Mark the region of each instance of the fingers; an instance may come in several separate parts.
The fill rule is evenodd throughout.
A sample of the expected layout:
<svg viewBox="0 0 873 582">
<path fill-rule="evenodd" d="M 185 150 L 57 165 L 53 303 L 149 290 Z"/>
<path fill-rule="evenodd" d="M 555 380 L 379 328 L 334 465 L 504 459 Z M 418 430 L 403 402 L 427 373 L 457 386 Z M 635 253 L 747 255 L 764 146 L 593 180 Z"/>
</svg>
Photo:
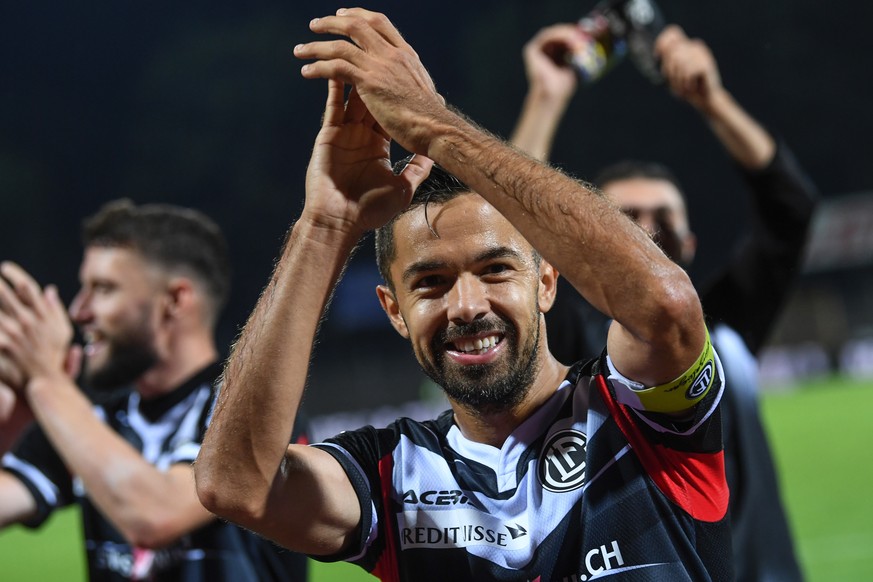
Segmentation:
<svg viewBox="0 0 873 582">
<path fill-rule="evenodd" d="M 9 386 L 0 379 L 0 426 L 6 423 L 12 415 L 17 398 L 15 390 Z"/>
<path fill-rule="evenodd" d="M 429 175 L 434 163 L 431 159 L 426 156 L 415 154 L 407 163 L 398 176 L 403 184 L 403 191 L 407 198 L 404 202 L 408 205 L 415 191 L 418 187 Z"/>
<path fill-rule="evenodd" d="M 375 54 L 387 48 L 408 47 L 397 32 L 383 15 L 363 10 L 351 9 L 346 16 L 331 16 L 314 19 L 310 22 L 310 29 L 317 34 L 333 34 L 347 37 L 351 41 L 343 40 L 318 41 L 297 45 L 293 52 L 298 58 L 325 61 L 340 59 L 359 66 L 362 58 L 368 53 Z"/>
<path fill-rule="evenodd" d="M 8 279 L 13 286 L 20 300 L 27 306 L 34 306 L 40 298 L 41 292 L 40 287 L 34 279 L 23 269 L 15 263 L 7 261 L 0 264 L 0 273 Z"/>
<path fill-rule="evenodd" d="M 7 354 L 13 359 L 17 358 L 20 349 L 23 343 L 23 333 L 22 326 L 19 321 L 0 311 L 0 354 Z"/>
<path fill-rule="evenodd" d="M 660 33 L 656 39 L 654 47 L 654 52 L 659 58 L 663 59 L 666 52 L 667 52 L 678 43 L 689 40 L 684 31 L 680 26 L 674 24 L 668 26 Z"/>
<path fill-rule="evenodd" d="M 344 121 L 347 123 L 361 123 L 369 116 L 369 112 L 362 100 L 361 100 L 356 88 L 353 85 L 345 105 Z"/>
<path fill-rule="evenodd" d="M 324 61 L 338 59 L 346 61 L 353 64 L 357 64 L 363 54 L 360 48 L 349 42 L 344 40 L 332 40 L 330 41 L 316 41 L 308 43 L 302 43 L 295 46 L 293 50 L 294 54 L 297 58 Z"/>
<path fill-rule="evenodd" d="M 297 45 L 294 49 L 295 56 L 302 59 L 312 59 L 317 62 L 302 66 L 301 72 L 305 78 L 336 78 L 351 83 L 367 57 L 390 48 L 410 48 L 397 30 L 384 15 L 358 8 L 337 10 L 337 15 L 313 19 L 310 23 L 310 30 L 320 34 L 334 34 L 348 37 L 352 42 L 344 40 L 320 41 Z"/>
<path fill-rule="evenodd" d="M 39 286 L 32 277 L 17 264 L 8 261 L 0 264 L 0 273 L 8 280 L 8 284 L 0 278 L 0 307 L 6 310 L 11 314 L 17 316 L 26 308 L 32 308 L 39 305 L 41 293 Z"/>
<path fill-rule="evenodd" d="M 15 365 L 11 359 L 3 353 L 0 353 L 0 384 L 6 385 L 14 390 L 17 390 L 23 387 L 25 378 L 19 367 Z"/>
<path fill-rule="evenodd" d="M 574 24 L 559 24 L 547 27 L 541 30 L 531 39 L 527 45 L 531 50 L 537 50 L 545 53 L 551 57 L 557 52 L 575 52 L 584 48 L 587 43 L 590 42 L 590 37 L 581 30 L 580 27 Z"/>
<path fill-rule="evenodd" d="M 344 82 L 329 78 L 328 83 L 328 93 L 324 115 L 322 121 L 322 127 L 342 125 L 344 116 Z"/>
<path fill-rule="evenodd" d="M 406 45 L 402 36 L 396 28 L 384 14 L 379 13 L 360 8 L 342 8 L 336 11 L 336 16 L 331 16 L 315 19 L 310 22 L 310 29 L 314 32 L 336 34 L 349 37 L 359 46 L 366 46 L 371 49 L 379 43 L 385 43 L 395 47 L 402 47 Z"/>
<path fill-rule="evenodd" d="M 720 85 L 720 79 L 715 61 L 709 48 L 702 40 L 688 38 L 683 30 L 677 26 L 673 25 L 666 28 L 656 40 L 656 52 L 661 60 L 661 70 L 671 90 L 680 97 L 696 102 L 703 99 Z"/>
<path fill-rule="evenodd" d="M 69 378 L 73 380 L 77 378 L 81 370 L 83 358 L 83 348 L 77 344 L 71 345 L 66 357 L 64 364 L 64 371 Z"/>
</svg>

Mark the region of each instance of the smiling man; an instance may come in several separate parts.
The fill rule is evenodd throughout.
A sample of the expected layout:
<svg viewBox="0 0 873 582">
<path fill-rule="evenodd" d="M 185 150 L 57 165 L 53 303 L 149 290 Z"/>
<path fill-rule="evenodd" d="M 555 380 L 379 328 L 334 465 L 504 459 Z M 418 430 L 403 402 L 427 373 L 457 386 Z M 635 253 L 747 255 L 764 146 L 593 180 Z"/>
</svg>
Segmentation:
<svg viewBox="0 0 873 582">
<path fill-rule="evenodd" d="M 15 388 L 16 406 L 0 423 L 0 443 L 10 446 L 31 417 L 37 422 L 4 458 L 0 478 L 0 527 L 17 522 L 29 527 L 40 527 L 55 509 L 76 503 L 81 508 L 90 580 L 104 581 L 142 579 L 187 582 L 222 580 L 305 580 L 306 558 L 281 549 L 249 532 L 217 520 L 197 501 L 191 464 L 197 454 L 214 399 L 220 369 L 213 331 L 229 290 L 230 274 L 226 243 L 217 225 L 199 212 L 170 205 L 136 205 L 126 200 L 108 204 L 84 224 L 85 253 L 80 269 L 80 286 L 69 313 L 84 335 L 84 383 L 102 395 L 95 408 L 61 365 L 69 358 L 72 329 L 54 288 L 42 292 L 30 276 L 12 263 L 3 263 L 0 284 L 0 351 L 8 365 L 0 367 L 0 384 Z"/>
<path fill-rule="evenodd" d="M 598 192 L 522 154 L 448 108 L 415 53 L 385 16 L 361 9 L 343 9 L 309 24 L 314 33 L 345 36 L 296 46 L 296 56 L 315 60 L 301 69 L 305 78 L 328 78 L 328 102 L 307 173 L 305 206 L 289 235 L 274 272 L 230 357 L 216 410 L 195 467 L 198 495 L 210 510 L 289 547 L 328 560 L 350 560 L 386 581 L 583 580 L 608 573 L 624 580 L 731 580 L 730 543 L 718 404 L 722 391 L 721 369 L 708 338 L 699 301 L 686 275 L 634 224 Z M 344 267 L 365 232 L 376 229 L 378 263 L 385 282 L 376 292 L 395 330 L 409 340 L 420 366 L 446 390 L 452 409 L 431 422 L 400 419 L 383 430 L 365 426 L 314 446 L 286 445 L 304 389 L 316 331 Z M 567 368 L 549 353 L 544 315 L 554 302 L 558 269 L 585 297 L 614 320 L 603 357 Z M 391 139 L 415 154 L 393 170 L 388 158 Z M 343 387 L 314 386 L 342 397 Z M 346 102 L 345 83 L 353 85 Z"/>
</svg>

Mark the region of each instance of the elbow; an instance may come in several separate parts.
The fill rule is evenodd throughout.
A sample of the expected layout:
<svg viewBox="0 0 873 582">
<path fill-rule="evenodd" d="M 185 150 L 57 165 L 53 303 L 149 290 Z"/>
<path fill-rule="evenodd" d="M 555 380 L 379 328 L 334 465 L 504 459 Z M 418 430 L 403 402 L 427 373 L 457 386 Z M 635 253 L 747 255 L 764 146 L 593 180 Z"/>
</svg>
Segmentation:
<svg viewBox="0 0 873 582">
<path fill-rule="evenodd" d="M 232 498 L 226 490 L 225 484 L 207 464 L 199 459 L 194 465 L 195 483 L 195 488 L 198 499 L 205 509 L 212 513 L 223 517 L 228 508 L 231 504 Z"/>
<path fill-rule="evenodd" d="M 228 480 L 199 461 L 195 465 L 195 483 L 196 493 L 199 501 L 207 511 L 223 519 L 246 526 L 257 521 L 264 513 L 264 504 L 257 502 L 257 496 L 235 486 Z"/>
<path fill-rule="evenodd" d="M 222 499 L 220 484 L 213 476 L 213 472 L 210 469 L 208 461 L 202 460 L 202 453 L 193 465 L 195 480 L 195 489 L 199 502 L 209 511 L 215 513 Z"/>
<path fill-rule="evenodd" d="M 163 519 L 158 517 L 146 520 L 140 523 L 127 527 L 121 532 L 123 536 L 130 545 L 134 547 L 152 550 L 156 550 L 168 546 L 184 535 L 188 531 L 180 531 L 171 519 Z"/>
<path fill-rule="evenodd" d="M 682 351 L 691 350 L 699 350 L 704 341 L 705 325 L 702 307 L 697 292 L 685 271 L 677 268 L 671 276 L 664 276 L 657 301 L 656 314 L 652 319 L 651 340 L 656 341 L 671 340 L 670 344 Z"/>
</svg>

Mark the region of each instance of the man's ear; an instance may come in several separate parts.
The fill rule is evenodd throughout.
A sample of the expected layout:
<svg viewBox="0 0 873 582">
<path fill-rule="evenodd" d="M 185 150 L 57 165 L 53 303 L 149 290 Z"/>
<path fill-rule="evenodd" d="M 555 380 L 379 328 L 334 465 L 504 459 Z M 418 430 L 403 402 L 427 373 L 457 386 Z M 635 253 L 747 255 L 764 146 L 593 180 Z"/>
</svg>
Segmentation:
<svg viewBox="0 0 873 582">
<path fill-rule="evenodd" d="M 409 333 L 405 321 L 400 312 L 399 306 L 394 293 L 388 286 L 382 285 L 377 285 L 376 291 L 381 305 L 395 330 L 404 338 L 409 339 Z"/>
<path fill-rule="evenodd" d="M 551 309 L 554 303 L 556 295 L 559 273 L 547 260 L 541 258 L 539 272 L 538 301 L 538 305 L 540 312 L 545 313 Z"/>
<path fill-rule="evenodd" d="M 166 299 L 164 313 L 164 319 L 177 319 L 196 308 L 197 300 L 197 295 L 193 284 L 191 280 L 185 277 L 173 277 L 168 280 L 166 290 Z"/>
</svg>

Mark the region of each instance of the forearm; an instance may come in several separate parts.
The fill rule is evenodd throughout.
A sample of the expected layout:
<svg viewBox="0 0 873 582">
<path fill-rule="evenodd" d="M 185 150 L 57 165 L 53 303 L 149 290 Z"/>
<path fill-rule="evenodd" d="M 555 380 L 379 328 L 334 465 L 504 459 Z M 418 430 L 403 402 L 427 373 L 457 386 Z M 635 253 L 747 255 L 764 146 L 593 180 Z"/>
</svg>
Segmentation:
<svg viewBox="0 0 873 582">
<path fill-rule="evenodd" d="M 706 308 L 708 317 L 728 324 L 740 333 L 750 349 L 754 352 L 764 343 L 778 317 L 800 269 L 808 231 L 819 196 L 816 187 L 808 178 L 786 145 L 780 141 L 773 159 L 767 167 L 757 171 L 745 171 L 744 177 L 752 195 L 751 231 L 732 252 L 730 263 L 713 278 L 701 286 L 701 299 Z"/>
<path fill-rule="evenodd" d="M 271 491 L 282 478 L 281 467 L 305 384 L 315 334 L 333 288 L 357 240 L 301 219 L 293 228 L 271 279 L 261 296 L 230 357 L 216 408 L 195 467 L 199 497 L 208 508 L 222 516 L 252 527 L 266 514 Z"/>
<path fill-rule="evenodd" d="M 146 547 L 159 547 L 188 532 L 209 517 L 201 507 L 190 507 L 196 500 L 191 483 L 181 484 L 146 461 L 141 454 L 96 416 L 89 401 L 70 380 L 59 377 L 55 379 L 35 379 L 28 386 L 28 398 L 37 421 L 71 472 L 81 479 L 90 499 L 130 543 Z"/>
<path fill-rule="evenodd" d="M 720 142 L 734 160 L 748 170 L 758 170 L 767 166 L 774 157 L 776 146 L 774 139 L 763 127 L 742 108 L 726 90 L 721 89 L 711 96 L 707 105 L 701 108 L 701 113 Z"/>
<path fill-rule="evenodd" d="M 685 273 L 668 259 L 644 233 L 597 191 L 519 153 L 464 121 L 460 121 L 440 127 L 428 151 L 429 156 L 455 174 L 504 214 L 545 258 L 550 262 L 599 310 L 619 322 L 630 336 L 652 349 L 652 359 L 663 348 L 680 351 L 689 366 L 703 344 L 702 317 L 695 293 Z M 677 353 L 659 353 L 672 361 Z"/>
<path fill-rule="evenodd" d="M 550 96 L 532 88 L 526 95 L 521 114 L 512 136 L 511 141 L 515 146 L 537 159 L 543 161 L 549 160 L 556 133 L 560 122 L 568 105 L 568 99 L 563 97 Z"/>
</svg>

